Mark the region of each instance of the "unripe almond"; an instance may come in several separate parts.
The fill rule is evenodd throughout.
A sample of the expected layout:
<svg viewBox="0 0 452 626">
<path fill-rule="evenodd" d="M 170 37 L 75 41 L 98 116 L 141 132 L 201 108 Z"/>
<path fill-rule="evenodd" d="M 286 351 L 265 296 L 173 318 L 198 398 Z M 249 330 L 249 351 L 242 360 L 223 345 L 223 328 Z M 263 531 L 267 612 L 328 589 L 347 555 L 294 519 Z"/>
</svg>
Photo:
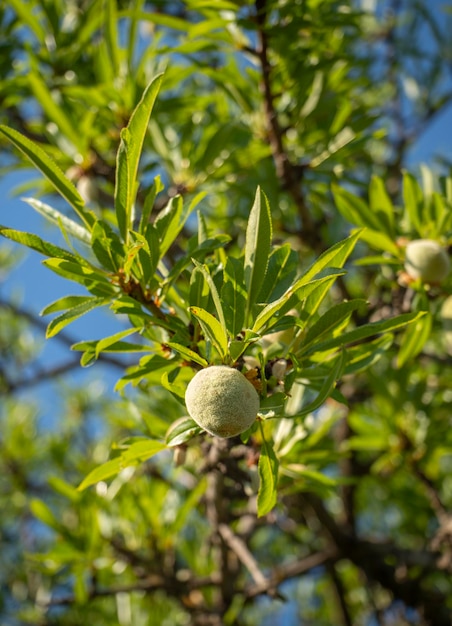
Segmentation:
<svg viewBox="0 0 452 626">
<path fill-rule="evenodd" d="M 409 242 L 406 247 L 405 270 L 413 279 L 421 279 L 424 283 L 440 284 L 447 276 L 450 270 L 450 260 L 446 251 L 437 241 L 426 239 L 420 239 Z"/>
<path fill-rule="evenodd" d="M 218 437 L 227 438 L 238 435 L 248 429 L 255 420 L 260 404 L 258 393 L 253 386 L 242 373 L 235 369 L 227 366 L 220 365 L 208 367 L 199 371 L 190 382 L 187 388 L 185 398 L 187 409 L 191 417 L 198 425 L 209 433 Z"/>
</svg>

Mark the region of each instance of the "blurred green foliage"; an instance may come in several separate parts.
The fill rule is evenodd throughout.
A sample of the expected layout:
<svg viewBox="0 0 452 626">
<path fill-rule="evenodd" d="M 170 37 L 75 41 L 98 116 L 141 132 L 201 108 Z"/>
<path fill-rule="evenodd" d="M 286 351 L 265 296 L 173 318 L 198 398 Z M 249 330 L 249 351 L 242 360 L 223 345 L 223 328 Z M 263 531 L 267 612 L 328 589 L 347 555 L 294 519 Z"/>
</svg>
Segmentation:
<svg viewBox="0 0 452 626">
<path fill-rule="evenodd" d="M 444 175 L 437 177 L 433 163 L 418 174 L 404 171 L 408 149 L 450 101 L 448 16 L 426 1 L 369 3 L 308 0 L 131 2 L 115 0 L 12 0 L 0 9 L 0 104 L 2 173 L 34 166 L 44 175 L 26 182 L 16 191 L 54 226 L 43 235 L 9 228 L 7 212 L 1 220 L 0 278 L 3 282 L 19 259 L 15 241 L 45 256 L 46 268 L 84 288 L 50 303 L 41 313 L 54 316 L 48 324 L 0 286 L 0 503 L 0 616 L 5 625 L 40 624 L 199 625 L 289 623 L 341 624 L 402 623 L 446 625 L 452 612 L 450 377 L 451 354 L 443 305 L 452 294 L 452 275 L 437 285 L 411 279 L 405 267 L 405 246 L 411 239 L 428 238 L 448 250 L 452 242 L 452 187 L 447 156 L 438 157 Z M 186 415 L 183 398 L 187 384 L 198 368 L 221 363 L 238 367 L 254 382 L 262 400 L 258 420 L 241 438 L 222 440 L 208 436 Z M 93 338 L 89 330 L 74 342 L 66 327 L 101 306 L 118 315 L 115 334 Z M 45 333 L 81 354 L 50 365 L 39 355 Z M 51 381 L 59 418 L 50 425 L 32 391 Z M 102 364 L 118 371 L 115 395 L 94 377 Z M 89 383 L 79 387 L 68 378 L 80 364 L 95 373 Z"/>
</svg>

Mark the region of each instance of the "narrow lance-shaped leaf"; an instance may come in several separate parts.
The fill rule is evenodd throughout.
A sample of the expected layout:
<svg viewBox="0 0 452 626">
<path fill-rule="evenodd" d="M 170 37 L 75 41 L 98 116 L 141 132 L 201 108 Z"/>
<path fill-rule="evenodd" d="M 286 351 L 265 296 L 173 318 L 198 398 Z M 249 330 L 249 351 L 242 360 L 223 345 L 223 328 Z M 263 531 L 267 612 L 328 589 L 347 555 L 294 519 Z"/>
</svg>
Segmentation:
<svg viewBox="0 0 452 626">
<path fill-rule="evenodd" d="M 109 348 L 120 340 L 133 334 L 137 333 L 140 330 L 137 328 L 129 328 L 102 339 L 98 341 L 96 345 L 95 352 L 97 357 L 103 352 L 108 350 Z"/>
<path fill-rule="evenodd" d="M 108 57 L 111 63 L 113 76 L 117 76 L 120 62 L 120 51 L 118 45 L 118 32 L 117 28 L 118 24 L 117 5 L 116 0 L 108 0 L 104 3 L 105 9 L 105 26 L 104 30 L 105 36 L 105 41 L 108 52 Z"/>
<path fill-rule="evenodd" d="M 313 345 L 306 350 L 300 349 L 300 354 L 310 354 L 314 352 L 319 352 L 333 349 L 340 346 L 344 346 L 350 343 L 363 340 L 376 335 L 393 331 L 404 327 L 418 320 L 425 315 L 425 312 L 411 313 L 403 314 L 393 318 L 380 322 L 375 322 L 363 325 L 356 328 L 337 337 Z"/>
<path fill-rule="evenodd" d="M 0 132 L 6 137 L 42 172 L 54 187 L 56 191 L 66 199 L 89 230 L 92 226 L 96 219 L 93 213 L 84 209 L 84 201 L 73 184 L 67 179 L 61 170 L 56 164 L 39 146 L 17 131 L 4 125 L 0 125 Z"/>
<path fill-rule="evenodd" d="M 40 313 L 41 316 L 44 316 L 53 313 L 70 309 L 79 305 L 92 299 L 92 296 L 71 295 L 60 298 L 46 306 Z"/>
<path fill-rule="evenodd" d="M 246 293 L 244 285 L 244 275 L 243 260 L 228 256 L 224 271 L 224 279 L 221 292 L 223 308 L 227 327 L 231 336 L 236 337 L 241 331 L 244 326 L 246 303 Z"/>
<path fill-rule="evenodd" d="M 381 227 L 378 216 L 370 209 L 366 202 L 351 192 L 338 186 L 333 184 L 332 189 L 335 202 L 338 209 L 345 219 L 351 223 L 358 226 L 371 228 L 372 230 L 379 231 Z"/>
<path fill-rule="evenodd" d="M 203 367 L 207 367 L 208 363 L 202 356 L 190 349 L 176 342 L 167 342 L 165 345 L 169 347 L 173 350 L 179 354 L 186 360 L 191 361 L 200 365 Z"/>
<path fill-rule="evenodd" d="M 83 242 L 89 244 L 91 239 L 90 232 L 85 228 L 49 205 L 41 201 L 34 198 L 28 198 L 24 197 L 22 200 L 31 206 L 31 207 L 50 221 L 58 225 L 59 227 Z"/>
<path fill-rule="evenodd" d="M 132 185 L 133 181 L 130 177 L 129 151 L 130 134 L 127 128 L 123 128 L 120 134 L 120 145 L 117 153 L 115 191 L 114 199 L 115 209 L 119 230 L 124 241 L 128 243 L 128 232 L 132 225 L 133 193 Z"/>
<path fill-rule="evenodd" d="M 299 411 L 297 413 L 294 417 L 300 417 L 311 413 L 320 408 L 330 395 L 334 388 L 338 379 L 341 375 L 344 369 L 346 360 L 345 351 L 342 351 L 334 366 L 324 381 L 315 399 Z"/>
<path fill-rule="evenodd" d="M 342 302 L 328 309 L 313 326 L 309 328 L 303 340 L 303 345 L 305 349 L 312 343 L 319 342 L 320 338 L 330 333 L 332 333 L 336 330 L 342 328 L 343 324 L 347 322 L 353 312 L 367 303 L 362 299 L 356 299 L 348 302 Z"/>
<path fill-rule="evenodd" d="M 423 229 L 423 223 L 424 219 L 423 210 L 424 203 L 422 190 L 416 179 L 409 173 L 405 172 L 403 179 L 403 198 L 405 206 L 405 211 L 412 225 L 419 235 L 422 235 Z"/>
<path fill-rule="evenodd" d="M 227 329 L 223 309 L 221 300 L 218 291 L 214 282 L 206 266 L 202 265 L 194 259 L 192 259 L 195 266 L 195 271 L 200 271 L 202 274 L 208 286 L 215 308 L 218 318 L 218 320 L 222 326 L 224 335 L 227 336 Z"/>
<path fill-rule="evenodd" d="M 102 220 L 98 220 L 95 224 L 93 228 L 91 240 L 91 247 L 94 254 L 101 265 L 107 270 L 116 273 L 123 263 L 123 258 L 125 253 L 123 245 L 118 236 L 107 223 Z"/>
<path fill-rule="evenodd" d="M 274 451 L 272 444 L 265 439 L 262 425 L 260 425 L 263 440 L 258 465 L 258 472 L 260 481 L 257 499 L 257 511 L 258 517 L 262 517 L 271 511 L 277 503 L 277 487 L 279 463 Z"/>
<path fill-rule="evenodd" d="M 407 328 L 402 338 L 397 360 L 397 367 L 401 367 L 421 352 L 426 342 L 430 335 L 433 321 L 431 313 L 426 311 L 424 316 L 418 319 Z"/>
<path fill-rule="evenodd" d="M 189 417 L 183 417 L 172 425 L 168 430 L 166 436 L 166 443 L 168 447 L 178 446 L 187 442 L 193 437 L 203 432 L 203 429 L 199 426 Z"/>
<path fill-rule="evenodd" d="M 272 234 L 271 214 L 268 201 L 262 190 L 258 187 L 250 214 L 247 227 L 245 244 L 244 265 L 244 276 L 248 299 L 245 317 L 245 322 L 247 322 L 249 313 L 256 300 L 265 278 L 269 258 Z"/>
<path fill-rule="evenodd" d="M 395 239 L 394 220 L 394 208 L 385 187 L 383 180 L 377 176 L 373 176 L 369 186 L 369 199 L 370 209 L 378 216 L 381 226 L 385 227 L 386 234 L 394 240 Z"/>
<path fill-rule="evenodd" d="M 140 219 L 139 232 L 144 234 L 149 223 L 149 219 L 155 202 L 156 197 L 164 188 L 164 186 L 159 175 L 155 177 L 152 187 L 147 194 L 145 199 L 141 217 Z"/>
<path fill-rule="evenodd" d="M 70 261 L 77 261 L 77 258 L 71 253 L 42 239 L 38 236 L 34 234 L 23 232 L 0 226 L 0 234 L 9 239 L 36 251 L 48 257 L 52 257 L 64 259 Z"/>
<path fill-rule="evenodd" d="M 142 440 L 131 445 L 119 456 L 99 466 L 89 473 L 78 487 L 79 492 L 98 482 L 106 480 L 115 476 L 121 471 L 127 467 L 143 462 L 166 448 L 166 444 L 153 440 Z"/>
<path fill-rule="evenodd" d="M 137 188 L 137 176 L 139 161 L 152 110 L 162 81 L 162 74 L 155 77 L 145 90 L 139 103 L 133 112 L 128 125 L 121 133 L 121 141 L 117 158 L 117 175 L 115 187 L 115 208 L 120 232 L 126 242 L 128 238 L 128 232 L 132 224 L 132 214 Z"/>
<path fill-rule="evenodd" d="M 66 326 L 88 312 L 100 306 L 103 306 L 109 303 L 109 299 L 97 297 L 92 297 L 68 310 L 64 313 L 58 316 L 51 321 L 47 327 L 46 336 L 48 338 L 55 336 Z"/>
<path fill-rule="evenodd" d="M 51 258 L 43 261 L 44 265 L 59 275 L 70 280 L 80 283 L 96 295 L 101 296 L 111 296 L 116 294 L 116 290 L 105 275 L 96 269 L 63 259 Z"/>
<path fill-rule="evenodd" d="M 295 278 L 299 264 L 299 254 L 292 249 L 290 244 L 286 243 L 281 246 L 274 248 L 270 254 L 266 277 L 258 297 L 258 302 L 266 302 L 273 301 L 284 293 L 290 286 Z"/>
<path fill-rule="evenodd" d="M 343 271 L 335 269 L 329 269 L 327 275 L 317 279 L 310 280 L 305 282 L 303 277 L 290 288 L 279 298 L 273 302 L 269 303 L 259 314 L 256 319 L 251 330 L 256 333 L 261 331 L 271 319 L 272 317 L 276 316 L 280 317 L 289 310 L 292 305 L 292 301 L 296 297 L 298 301 L 307 298 L 320 284 L 325 284 L 328 290 L 338 276 L 344 275 Z"/>
<path fill-rule="evenodd" d="M 27 76 L 27 80 L 36 100 L 42 108 L 48 119 L 52 121 L 58 129 L 61 134 L 65 136 L 66 140 L 72 143 L 74 152 L 77 150 L 83 154 L 85 150 L 85 142 L 83 133 L 78 132 L 78 129 L 73 124 L 71 120 L 66 114 L 63 107 L 55 101 L 53 96 L 46 83 L 41 76 L 40 71 L 36 63 L 32 60 L 32 69 Z"/>
<path fill-rule="evenodd" d="M 348 258 L 352 252 L 356 244 L 362 233 L 361 229 L 351 234 L 349 237 L 335 244 L 319 256 L 316 260 L 300 278 L 296 283 L 299 286 L 308 282 L 312 278 L 328 267 L 342 268 Z"/>
<path fill-rule="evenodd" d="M 190 311 L 198 321 L 206 338 L 211 342 L 218 352 L 223 361 L 225 362 L 228 351 L 228 339 L 223 327 L 215 317 L 207 311 L 199 307 L 190 307 Z"/>
</svg>

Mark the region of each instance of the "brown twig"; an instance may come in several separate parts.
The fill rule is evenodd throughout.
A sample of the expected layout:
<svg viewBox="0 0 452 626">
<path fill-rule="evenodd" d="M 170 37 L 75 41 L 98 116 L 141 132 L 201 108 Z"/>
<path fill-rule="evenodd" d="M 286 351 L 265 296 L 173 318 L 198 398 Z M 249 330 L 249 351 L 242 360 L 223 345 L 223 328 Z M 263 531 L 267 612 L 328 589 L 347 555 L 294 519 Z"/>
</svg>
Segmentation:
<svg viewBox="0 0 452 626">
<path fill-rule="evenodd" d="M 250 599 L 263 594 L 274 594 L 274 591 L 280 584 L 289 579 L 301 576 L 337 557 L 337 551 L 333 548 L 323 551 L 314 553 L 303 558 L 274 568 L 269 576 L 261 583 L 256 582 L 247 586 L 245 590 L 245 597 Z"/>
<path fill-rule="evenodd" d="M 57 365 L 53 367 L 39 370 L 29 377 L 14 381 L 8 379 L 3 376 L 2 382 L 4 389 L 1 393 L 8 394 L 23 390 L 37 385 L 45 381 L 54 379 L 80 367 L 80 363 L 78 359 L 71 359 L 71 360 Z"/>
<path fill-rule="evenodd" d="M 335 593 L 338 605 L 344 626 L 353 626 L 353 620 L 350 613 L 349 608 L 346 601 L 346 594 L 342 580 L 339 576 L 334 563 L 329 562 L 331 563 L 327 563 L 327 569 L 331 579 Z"/>
<path fill-rule="evenodd" d="M 137 591 L 151 592 L 160 590 L 164 590 L 179 598 L 180 586 L 183 585 L 183 592 L 218 585 L 219 581 L 216 574 L 209 576 L 189 579 L 183 581 L 171 580 L 159 575 L 153 574 L 131 584 L 117 585 L 106 588 L 100 588 L 94 587 L 89 592 L 89 599 L 113 596 L 119 593 L 131 593 Z M 76 601 L 76 597 L 71 594 L 51 599 L 41 604 L 44 608 L 73 605 Z"/>
<path fill-rule="evenodd" d="M 302 171 L 299 166 L 292 163 L 284 147 L 283 130 L 279 122 L 272 88 L 271 65 L 269 58 L 269 47 L 267 29 L 267 9 L 266 0 L 255 0 L 258 45 L 256 51 L 261 67 L 261 89 L 263 97 L 264 110 L 269 140 L 277 176 L 282 186 L 292 196 L 302 221 L 301 236 L 311 248 L 315 248 L 319 243 L 319 237 L 315 229 L 315 225 L 306 203 L 300 182 Z"/>
<path fill-rule="evenodd" d="M 260 569 L 256 560 L 243 540 L 230 529 L 231 528 L 224 523 L 220 524 L 218 529 L 219 533 L 231 550 L 236 554 L 238 558 L 250 573 L 256 585 L 267 585 L 268 581 Z"/>
</svg>

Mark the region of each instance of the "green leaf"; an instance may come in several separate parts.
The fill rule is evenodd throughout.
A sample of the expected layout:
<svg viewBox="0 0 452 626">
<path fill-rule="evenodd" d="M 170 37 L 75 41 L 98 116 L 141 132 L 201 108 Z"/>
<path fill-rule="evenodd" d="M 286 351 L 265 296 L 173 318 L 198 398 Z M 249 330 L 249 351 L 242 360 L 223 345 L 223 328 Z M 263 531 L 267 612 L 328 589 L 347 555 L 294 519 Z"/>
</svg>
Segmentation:
<svg viewBox="0 0 452 626">
<path fill-rule="evenodd" d="M 100 340 L 96 343 L 95 352 L 97 358 L 102 352 L 106 352 L 111 351 L 111 347 L 118 343 L 122 339 L 138 332 L 140 330 L 137 328 L 129 328 L 122 331 L 116 333 L 110 336 L 104 338 Z M 151 348 L 148 346 L 148 350 Z"/>
<path fill-rule="evenodd" d="M 379 219 L 379 216 L 373 212 L 363 200 L 349 191 L 333 184 L 332 189 L 336 207 L 346 220 L 352 224 L 362 227 L 367 227 L 376 231 L 385 230 Z"/>
<path fill-rule="evenodd" d="M 390 332 L 375 339 L 356 346 L 348 346 L 346 352 L 347 362 L 343 374 L 348 375 L 367 370 L 372 365 L 378 361 L 391 346 L 394 338 Z"/>
<path fill-rule="evenodd" d="M 128 234 L 129 230 L 132 226 L 133 216 L 133 199 L 135 195 L 135 181 L 131 177 L 131 167 L 129 161 L 129 154 L 132 149 L 128 146 L 131 142 L 129 129 L 123 128 L 120 134 L 120 145 L 117 153 L 116 166 L 116 174 L 114 200 L 115 209 L 118 227 L 124 242 L 128 243 Z"/>
<path fill-rule="evenodd" d="M 298 254 L 292 249 L 290 244 L 287 243 L 275 248 L 270 254 L 266 277 L 258 297 L 258 302 L 268 302 L 273 301 L 281 296 L 290 286 L 296 275 L 299 263 Z"/>
<path fill-rule="evenodd" d="M 111 63 L 112 69 L 112 73 L 115 77 L 119 75 L 120 57 L 120 50 L 118 44 L 119 37 L 118 32 L 118 23 L 119 23 L 117 11 L 117 5 L 116 0 L 107 0 L 104 2 L 105 12 L 104 33 L 106 46 L 108 53 L 108 57 Z"/>
<path fill-rule="evenodd" d="M 175 422 L 168 430 L 166 436 L 166 445 L 170 447 L 178 446 L 187 442 L 194 436 L 203 432 L 203 429 L 196 424 L 190 417 L 184 417 Z"/>
<path fill-rule="evenodd" d="M 148 344 L 141 344 L 122 341 L 118 338 L 121 336 L 126 336 L 132 332 L 130 331 L 137 331 L 137 329 L 127 329 L 127 331 L 123 331 L 105 339 L 108 341 L 102 346 L 102 352 L 111 353 L 129 353 L 150 352 L 153 348 Z M 95 360 L 97 357 L 96 355 L 99 351 L 97 347 L 102 340 L 88 340 L 75 343 L 71 346 L 71 350 L 89 352 Z M 116 341 L 113 341 L 113 337 L 117 337 Z"/>
<path fill-rule="evenodd" d="M 245 243 L 244 264 L 244 274 L 245 286 L 247 293 L 247 306 L 245 316 L 245 322 L 247 322 L 249 313 L 252 307 L 255 303 L 258 295 L 265 280 L 269 258 L 272 235 L 272 228 L 270 207 L 267 199 L 262 190 L 258 187 L 248 221 Z"/>
<path fill-rule="evenodd" d="M 244 284 L 244 273 L 243 260 L 228 256 L 226 262 L 223 274 L 223 283 L 221 291 L 221 296 L 222 304 L 226 326 L 231 336 L 235 337 L 242 331 L 245 321 L 246 300 L 247 296 Z"/>
<path fill-rule="evenodd" d="M 321 352 L 329 350 L 355 342 L 360 341 L 379 334 L 391 332 L 402 328 L 418 320 L 425 315 L 425 312 L 411 313 L 403 314 L 387 320 L 363 325 L 356 328 L 337 337 L 312 345 L 305 352 L 302 345 L 299 351 L 300 354 L 311 354 L 315 352 Z"/>
<path fill-rule="evenodd" d="M 59 275 L 70 280 L 77 282 L 83 285 L 95 295 L 104 296 L 111 296 L 116 295 L 116 290 L 104 274 L 90 267 L 85 266 L 78 263 L 56 258 L 53 258 L 42 261 L 44 265 Z"/>
<path fill-rule="evenodd" d="M 260 424 L 262 436 L 262 444 L 261 451 L 258 463 L 258 471 L 260 482 L 257 497 L 257 516 L 261 517 L 267 514 L 273 509 L 277 502 L 277 488 L 279 463 L 274 451 L 272 444 L 265 439 L 262 424 Z"/>
<path fill-rule="evenodd" d="M 4 125 L 0 125 L 0 132 L 12 142 L 46 177 L 56 190 L 59 193 L 66 199 L 89 230 L 90 230 L 95 220 L 95 215 L 84 209 L 84 201 L 73 184 L 67 179 L 61 170 L 55 163 L 39 146 L 17 131 Z"/>
<path fill-rule="evenodd" d="M 77 238 L 83 242 L 89 244 L 91 240 L 91 236 L 88 230 L 49 205 L 34 198 L 22 198 L 22 200 L 28 204 L 39 213 L 51 222 L 56 224 L 65 231 Z"/>
<path fill-rule="evenodd" d="M 420 353 L 430 335 L 432 327 L 433 321 L 431 313 L 426 311 L 424 316 L 418 319 L 409 326 L 403 334 L 396 362 L 398 368 L 400 368 Z"/>
<path fill-rule="evenodd" d="M 55 318 L 48 324 L 46 332 L 46 337 L 49 338 L 58 334 L 66 326 L 88 312 L 94 309 L 109 303 L 109 299 L 97 297 L 91 297 L 73 307 L 61 315 L 60 315 Z"/>
<path fill-rule="evenodd" d="M 380 250 L 387 252 L 396 257 L 400 256 L 400 250 L 394 242 L 389 236 L 382 232 L 369 229 L 365 229 L 365 230 L 361 232 L 361 240 L 367 243 L 371 247 L 375 249 Z"/>
<path fill-rule="evenodd" d="M 353 250 L 363 231 L 358 229 L 345 239 L 335 244 L 320 255 L 297 282 L 296 284 L 305 284 L 312 278 L 321 272 L 327 267 L 342 268 Z"/>
<path fill-rule="evenodd" d="M 48 119 L 54 123 L 60 133 L 65 136 L 67 143 L 72 142 L 74 155 L 78 150 L 82 155 L 85 151 L 85 142 L 83 133 L 78 132 L 78 130 L 73 124 L 70 118 L 67 117 L 62 106 L 55 101 L 52 93 L 41 76 L 38 68 L 35 68 L 27 74 L 27 80 L 30 87 L 36 100 L 42 108 Z M 32 65 L 37 65 L 33 62 Z"/>
<path fill-rule="evenodd" d="M 386 234 L 394 241 L 395 237 L 394 216 L 394 208 L 385 187 L 383 180 L 376 176 L 372 176 L 369 188 L 369 201 L 370 209 L 378 218 L 380 224 L 385 227 Z"/>
<path fill-rule="evenodd" d="M 166 444 L 153 440 L 148 439 L 141 440 L 131 445 L 121 454 L 117 457 L 103 464 L 96 468 L 88 474 L 78 487 L 78 490 L 81 491 L 101 481 L 114 477 L 127 467 L 139 464 L 145 461 L 166 448 Z"/>
<path fill-rule="evenodd" d="M 23 0 L 9 0 L 9 8 L 13 10 L 15 15 L 17 16 L 22 24 L 27 26 L 41 44 L 44 46 L 48 35 L 43 25 L 33 11 L 30 10 L 30 6 L 24 3 Z"/>
<path fill-rule="evenodd" d="M 309 414 L 320 408 L 331 394 L 336 385 L 336 383 L 342 374 L 344 369 L 346 358 L 345 351 L 342 351 L 338 358 L 337 358 L 333 367 L 321 386 L 317 395 L 314 400 L 304 407 L 293 416 L 290 417 L 298 418 Z"/>
<path fill-rule="evenodd" d="M 48 506 L 41 500 L 35 498 L 30 501 L 30 509 L 32 514 L 43 523 L 54 530 L 58 532 L 61 530 L 61 523 L 56 519 L 54 514 Z"/>
<path fill-rule="evenodd" d="M 92 299 L 92 296 L 87 296 L 71 295 L 69 296 L 65 296 L 53 302 L 45 307 L 40 313 L 41 316 L 47 315 L 53 313 L 72 308 L 77 306 Z"/>
<path fill-rule="evenodd" d="M 145 90 L 139 103 L 133 112 L 126 129 L 121 130 L 121 140 L 117 158 L 117 176 L 115 186 L 115 208 L 119 229 L 124 241 L 128 241 L 128 232 L 132 225 L 132 215 L 137 189 L 137 178 L 139 161 L 152 110 L 161 84 L 163 75 L 159 73 L 150 83 Z"/>
<path fill-rule="evenodd" d="M 202 356 L 190 349 L 176 342 L 167 342 L 165 345 L 169 347 L 176 352 L 182 356 L 185 360 L 199 364 L 203 367 L 207 367 L 208 363 Z"/>
<path fill-rule="evenodd" d="M 178 196 L 171 198 L 168 204 L 157 216 L 154 222 L 160 241 L 160 257 L 162 258 L 176 239 L 190 215 L 197 205 L 204 197 L 205 193 L 200 193 L 195 196 L 186 209 L 184 209 L 182 196 Z"/>
<path fill-rule="evenodd" d="M 140 233 L 144 234 L 148 226 L 151 213 L 153 209 L 156 197 L 164 188 L 164 186 L 159 175 L 154 178 L 153 186 L 152 184 L 150 191 L 146 195 L 144 203 L 140 220 L 139 231 Z"/>
<path fill-rule="evenodd" d="M 128 368 L 126 374 L 116 383 L 115 390 L 122 391 L 124 387 L 130 383 L 136 387 L 141 381 L 145 380 L 150 384 L 161 386 L 162 374 L 166 371 L 171 371 L 181 364 L 175 360 L 170 360 L 158 354 L 152 355 L 143 357 L 140 361 L 139 365 Z"/>
<path fill-rule="evenodd" d="M 228 339 L 224 328 L 220 322 L 211 314 L 207 311 L 199 307 L 193 306 L 189 308 L 190 311 L 199 323 L 205 336 L 212 344 L 216 349 L 220 356 L 223 362 L 226 362 L 228 351 Z"/>
<path fill-rule="evenodd" d="M 343 302 L 335 305 L 326 311 L 314 325 L 309 328 L 303 340 L 303 349 L 306 349 L 311 343 L 316 342 L 325 335 L 340 331 L 348 322 L 352 313 L 358 309 L 366 305 L 366 301 L 362 299 L 357 299 L 347 302 Z"/>
<path fill-rule="evenodd" d="M 93 228 L 91 238 L 91 246 L 92 250 L 100 264 L 107 270 L 113 272 L 117 272 L 122 265 L 124 254 L 125 254 L 123 245 L 117 235 L 108 224 L 102 220 L 97 220 Z"/>
<path fill-rule="evenodd" d="M 192 272 L 190 278 L 189 301 L 190 305 L 205 308 L 208 306 L 209 298 L 209 293 L 208 286 L 201 272 Z"/>
<path fill-rule="evenodd" d="M 36 251 L 48 257 L 54 257 L 76 262 L 77 261 L 77 257 L 71 253 L 42 239 L 38 236 L 33 234 L 14 230 L 0 225 L 0 234 L 9 239 Z"/>
<path fill-rule="evenodd" d="M 405 207 L 405 211 L 413 228 L 416 230 L 419 235 L 423 236 L 423 225 L 426 217 L 423 215 L 424 201 L 422 189 L 416 179 L 412 175 L 405 171 L 403 178 L 403 198 Z"/>
<path fill-rule="evenodd" d="M 291 287 L 277 300 L 267 305 L 258 315 L 253 324 L 252 331 L 256 333 L 261 332 L 266 325 L 274 316 L 280 317 L 285 313 L 296 303 L 306 298 L 321 285 L 324 285 L 326 290 L 329 289 L 338 276 L 344 275 L 343 271 L 335 269 L 328 270 L 327 275 L 317 279 L 312 279 L 305 282 L 304 276 L 300 279 Z M 272 325 L 265 330 L 269 331 Z"/>
<path fill-rule="evenodd" d="M 227 328 L 226 324 L 221 300 L 218 291 L 214 282 L 206 266 L 201 264 L 194 259 L 192 259 L 195 266 L 195 271 L 199 271 L 203 276 L 208 286 L 215 308 L 217 314 L 218 320 L 223 330 L 223 334 L 227 337 Z"/>
</svg>

